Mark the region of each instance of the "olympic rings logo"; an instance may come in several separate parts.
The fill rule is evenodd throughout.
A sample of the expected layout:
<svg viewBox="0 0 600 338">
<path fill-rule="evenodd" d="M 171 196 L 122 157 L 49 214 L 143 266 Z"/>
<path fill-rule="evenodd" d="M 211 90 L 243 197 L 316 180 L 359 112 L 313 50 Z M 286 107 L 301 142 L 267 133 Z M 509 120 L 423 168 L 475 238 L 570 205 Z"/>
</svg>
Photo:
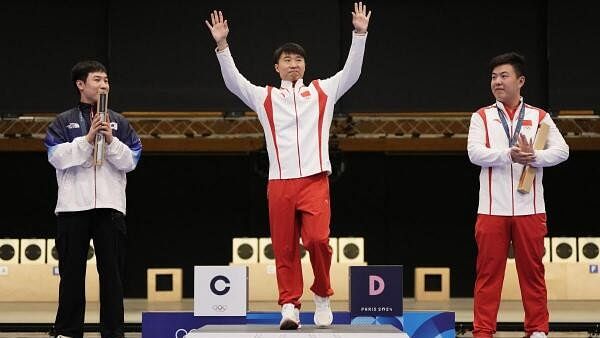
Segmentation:
<svg viewBox="0 0 600 338">
<path fill-rule="evenodd" d="M 212 308 L 214 311 L 219 312 L 225 312 L 227 310 L 227 306 L 225 305 L 213 305 Z"/>
<path fill-rule="evenodd" d="M 175 332 L 175 338 L 181 338 L 186 337 L 184 336 L 188 334 L 187 330 L 181 328 L 179 329 Z M 183 333 L 181 336 L 180 333 Z"/>
</svg>

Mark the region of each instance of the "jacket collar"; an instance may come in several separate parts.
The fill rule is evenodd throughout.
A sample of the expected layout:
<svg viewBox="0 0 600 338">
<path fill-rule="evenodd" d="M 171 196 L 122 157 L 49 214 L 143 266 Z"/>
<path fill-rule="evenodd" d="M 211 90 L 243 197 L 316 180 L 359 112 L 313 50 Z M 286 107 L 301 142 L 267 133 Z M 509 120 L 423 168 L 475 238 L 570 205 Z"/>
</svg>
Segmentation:
<svg viewBox="0 0 600 338">
<path fill-rule="evenodd" d="M 495 106 L 505 112 L 506 112 L 506 108 L 502 102 L 498 101 L 497 100 Z M 524 100 L 523 97 L 520 97 L 520 101 L 516 111 L 520 111 L 519 110 L 522 104 L 524 104 Z"/>
<path fill-rule="evenodd" d="M 95 105 L 93 104 L 84 103 L 80 101 L 77 106 L 80 112 L 85 116 L 89 116 L 92 109 L 92 107 L 95 112 Z"/>
<path fill-rule="evenodd" d="M 283 80 L 281 82 L 281 87 L 279 87 L 283 89 L 287 89 L 291 90 L 293 87 L 293 86 L 291 81 Z M 301 88 L 304 87 L 303 80 L 304 79 L 300 79 L 296 81 L 296 84 L 295 89 Z"/>
</svg>

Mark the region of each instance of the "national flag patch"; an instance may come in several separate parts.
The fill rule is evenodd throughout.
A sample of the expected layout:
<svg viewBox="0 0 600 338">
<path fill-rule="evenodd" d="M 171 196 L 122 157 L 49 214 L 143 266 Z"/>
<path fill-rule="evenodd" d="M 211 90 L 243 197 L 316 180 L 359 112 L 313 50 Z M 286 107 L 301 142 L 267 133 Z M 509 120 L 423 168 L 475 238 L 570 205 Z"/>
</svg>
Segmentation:
<svg viewBox="0 0 600 338">
<path fill-rule="evenodd" d="M 309 92 L 308 90 L 301 93 L 302 98 L 303 97 L 307 97 L 311 96 L 310 90 Z"/>
<path fill-rule="evenodd" d="M 523 124 L 521 125 L 526 126 L 532 126 L 532 121 L 530 120 L 523 120 Z"/>
</svg>

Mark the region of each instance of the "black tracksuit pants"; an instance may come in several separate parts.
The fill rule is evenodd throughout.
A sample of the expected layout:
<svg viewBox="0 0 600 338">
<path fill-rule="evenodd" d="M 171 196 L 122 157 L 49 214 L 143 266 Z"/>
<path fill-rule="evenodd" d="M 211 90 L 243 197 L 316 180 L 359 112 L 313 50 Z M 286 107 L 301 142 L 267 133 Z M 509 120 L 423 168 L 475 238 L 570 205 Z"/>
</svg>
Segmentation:
<svg viewBox="0 0 600 338">
<path fill-rule="evenodd" d="M 85 308 L 85 279 L 89 241 L 93 240 L 99 277 L 100 295 L 100 329 L 102 338 L 122 338 L 124 320 L 123 293 L 126 229 L 124 215 L 120 212 L 113 209 L 93 209 L 84 211 L 59 213 L 57 220 L 57 228 L 56 246 L 59 256 L 59 271 L 60 275 L 59 302 L 54 329 L 55 334 L 76 338 L 83 338 L 83 332 Z"/>
</svg>

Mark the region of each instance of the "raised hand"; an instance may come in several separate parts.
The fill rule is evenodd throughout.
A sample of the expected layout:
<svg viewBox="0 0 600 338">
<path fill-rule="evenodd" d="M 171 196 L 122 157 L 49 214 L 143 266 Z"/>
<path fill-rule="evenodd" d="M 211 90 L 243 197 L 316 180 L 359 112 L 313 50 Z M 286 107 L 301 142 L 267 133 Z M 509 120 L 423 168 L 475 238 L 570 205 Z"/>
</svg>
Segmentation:
<svg viewBox="0 0 600 338">
<path fill-rule="evenodd" d="M 209 29 L 214 39 L 218 46 L 219 51 L 227 46 L 226 39 L 228 35 L 229 31 L 227 20 L 225 20 L 221 11 L 214 10 L 211 14 L 211 22 L 205 19 L 205 23 Z"/>
<path fill-rule="evenodd" d="M 369 21 L 371 15 L 371 11 L 367 12 L 367 8 L 366 3 L 364 6 L 362 2 L 354 3 L 354 12 L 352 12 L 353 20 L 352 18 L 352 23 L 354 27 L 356 32 L 362 34 L 367 32 Z"/>
</svg>

